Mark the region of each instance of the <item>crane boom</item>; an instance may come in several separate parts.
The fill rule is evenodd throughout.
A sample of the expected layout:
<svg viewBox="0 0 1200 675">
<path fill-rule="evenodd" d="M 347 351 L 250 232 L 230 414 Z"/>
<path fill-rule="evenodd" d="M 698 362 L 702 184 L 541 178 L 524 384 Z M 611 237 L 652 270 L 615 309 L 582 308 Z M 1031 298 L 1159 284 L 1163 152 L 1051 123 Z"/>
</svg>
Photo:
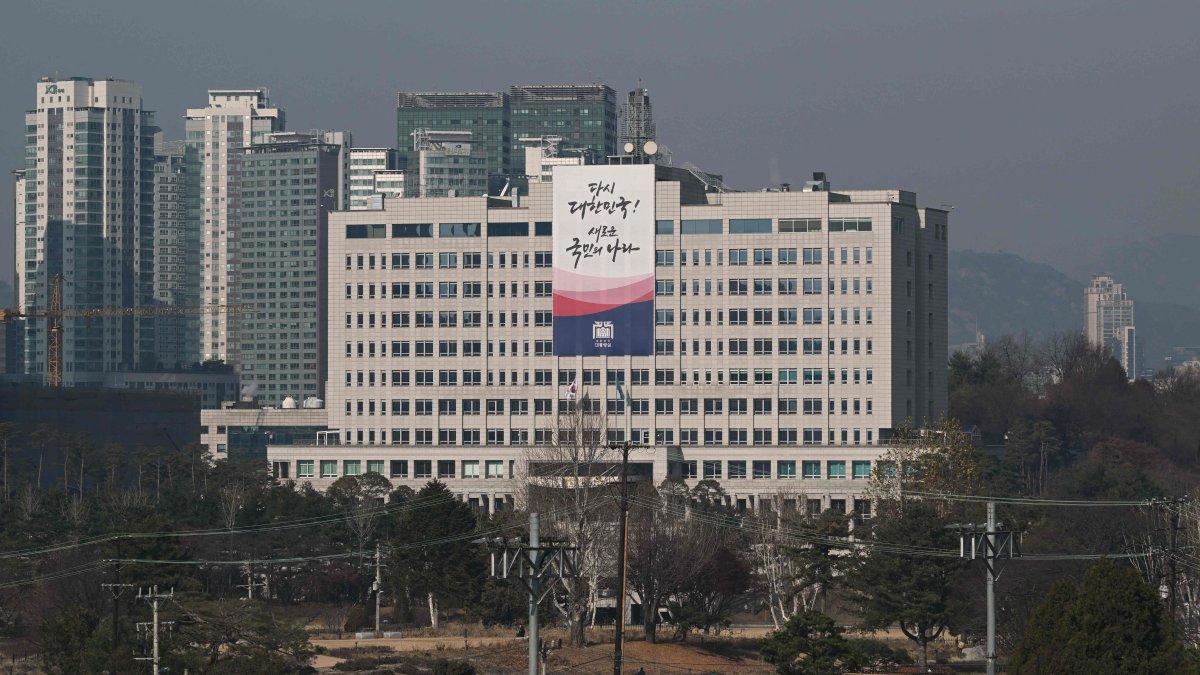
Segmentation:
<svg viewBox="0 0 1200 675">
<path fill-rule="evenodd" d="M 49 304 L 46 310 L 23 310 L 18 308 L 0 309 L 0 323 L 21 319 L 46 319 L 48 323 L 47 366 L 48 383 L 55 387 L 62 387 L 62 354 L 63 318 L 150 317 L 212 314 L 225 312 L 239 314 L 255 310 L 252 306 L 219 304 L 199 306 L 154 306 L 134 307 L 114 306 L 94 308 L 62 308 L 62 276 L 60 272 L 51 279 Z"/>
</svg>

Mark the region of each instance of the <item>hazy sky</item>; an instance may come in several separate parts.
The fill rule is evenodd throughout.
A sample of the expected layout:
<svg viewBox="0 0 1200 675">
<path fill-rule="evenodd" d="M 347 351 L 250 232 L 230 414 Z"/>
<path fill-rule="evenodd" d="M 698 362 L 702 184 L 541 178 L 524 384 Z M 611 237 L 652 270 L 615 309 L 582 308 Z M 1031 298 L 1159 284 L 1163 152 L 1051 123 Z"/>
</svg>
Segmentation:
<svg viewBox="0 0 1200 675">
<path fill-rule="evenodd" d="M 357 146 L 395 144 L 395 92 L 402 90 L 504 90 L 511 84 L 604 81 L 623 95 L 641 78 L 650 91 L 660 139 L 676 158 L 721 173 L 734 188 L 754 189 L 782 180 L 801 184 L 814 169 L 828 172 L 834 188 L 896 187 L 915 191 L 923 205 L 953 204 L 951 246 L 1012 252 L 1063 266 L 1076 266 L 1099 249 L 1164 232 L 1195 232 L 1195 214 L 1200 212 L 1200 135 L 1197 124 L 1200 6 L 1197 2 L 845 2 L 797 3 L 460 2 L 256 0 L 187 2 L 7 0 L 0 12 L 0 158 L 5 169 L 23 166 L 23 112 L 34 105 L 34 82 L 45 74 L 121 77 L 139 81 L 168 138 L 182 138 L 184 109 L 204 105 L 208 87 L 267 86 L 293 129 L 338 128 L 352 130 Z M 11 217 L 3 218 L 0 264 L 11 270 Z M 0 193 L 11 215 L 11 180 Z"/>
</svg>

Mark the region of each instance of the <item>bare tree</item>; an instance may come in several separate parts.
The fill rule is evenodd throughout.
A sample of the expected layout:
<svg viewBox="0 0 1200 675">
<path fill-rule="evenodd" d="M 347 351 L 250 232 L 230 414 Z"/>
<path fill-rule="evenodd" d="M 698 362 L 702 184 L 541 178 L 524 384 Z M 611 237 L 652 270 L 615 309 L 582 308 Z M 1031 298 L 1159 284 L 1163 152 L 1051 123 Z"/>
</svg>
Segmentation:
<svg viewBox="0 0 1200 675">
<path fill-rule="evenodd" d="M 221 513 L 222 523 L 226 529 L 231 530 L 236 526 L 238 515 L 244 505 L 248 490 L 247 485 L 242 481 L 234 480 L 221 487 L 218 492 L 218 507 Z"/>
<path fill-rule="evenodd" d="M 807 501 L 804 494 L 781 490 L 763 502 L 760 511 L 745 518 L 745 528 L 749 541 L 749 554 L 757 575 L 760 593 L 766 601 L 773 624 L 778 630 L 792 615 L 805 610 L 814 610 L 829 590 L 843 575 L 851 560 L 849 546 L 838 543 L 849 536 L 849 516 L 830 510 L 817 514 L 807 514 L 802 510 Z"/>
<path fill-rule="evenodd" d="M 987 348 L 998 364 L 1003 375 L 1014 382 L 1022 384 L 1041 367 L 1043 359 L 1042 351 L 1027 333 L 1023 333 L 1019 336 L 1005 335 L 989 344 Z"/>
<path fill-rule="evenodd" d="M 542 514 L 541 527 L 544 535 L 566 537 L 578 550 L 578 576 L 561 580 L 562 593 L 552 594 L 552 604 L 561 615 L 567 627 L 569 643 L 573 646 L 585 646 L 584 628 L 594 613 L 602 579 L 614 560 L 610 544 L 616 542 L 613 486 L 618 476 L 619 461 L 605 443 L 608 425 L 598 401 L 585 395 L 580 401 L 568 401 L 568 409 L 558 411 L 551 428 L 544 430 L 528 453 L 526 485 L 528 510 Z"/>
<path fill-rule="evenodd" d="M 629 580 L 631 589 L 636 592 L 642 604 L 646 641 L 655 642 L 659 607 L 666 605 L 666 601 L 685 587 L 703 568 L 720 536 L 715 527 L 701 520 L 688 517 L 688 493 L 683 483 L 673 483 L 668 480 L 657 490 L 648 489 L 638 490 L 634 497 L 630 515 L 629 552 Z"/>
</svg>

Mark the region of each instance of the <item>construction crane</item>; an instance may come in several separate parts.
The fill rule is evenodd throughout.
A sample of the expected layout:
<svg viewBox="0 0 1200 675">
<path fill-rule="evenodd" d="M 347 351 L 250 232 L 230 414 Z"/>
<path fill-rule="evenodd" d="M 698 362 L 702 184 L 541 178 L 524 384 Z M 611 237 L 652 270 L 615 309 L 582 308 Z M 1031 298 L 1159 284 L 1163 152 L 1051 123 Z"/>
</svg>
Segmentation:
<svg viewBox="0 0 1200 675">
<path fill-rule="evenodd" d="M 0 309 L 0 323 L 21 319 L 46 319 L 48 337 L 46 363 L 48 384 L 56 388 L 62 386 L 62 355 L 63 319 L 69 317 L 93 318 L 198 315 L 223 312 L 240 313 L 253 310 L 250 306 L 216 304 L 201 306 L 160 306 L 128 307 L 116 306 L 78 309 L 74 308 L 64 309 L 62 305 L 62 273 L 51 278 L 49 307 L 45 310 Z"/>
</svg>

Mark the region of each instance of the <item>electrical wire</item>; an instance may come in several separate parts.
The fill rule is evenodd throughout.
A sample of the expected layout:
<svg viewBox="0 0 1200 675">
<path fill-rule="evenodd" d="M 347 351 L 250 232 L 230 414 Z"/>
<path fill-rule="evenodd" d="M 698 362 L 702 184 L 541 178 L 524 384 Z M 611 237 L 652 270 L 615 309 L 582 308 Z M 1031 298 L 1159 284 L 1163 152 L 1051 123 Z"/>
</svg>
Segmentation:
<svg viewBox="0 0 1200 675">
<path fill-rule="evenodd" d="M 197 537 L 272 532 L 341 522 L 352 515 L 345 513 L 334 514 L 240 527 L 154 532 L 129 532 L 98 535 L 69 543 L 12 551 L 0 552 L 0 560 L 32 557 L 120 540 L 150 539 L 176 537 Z M 363 517 L 378 516 L 420 509 L 459 500 L 451 495 L 445 495 L 403 502 L 395 505 L 388 505 L 364 511 L 357 515 Z"/>
<path fill-rule="evenodd" d="M 232 560 L 197 559 L 183 560 L 151 559 L 140 558 L 100 559 L 70 568 L 0 584 L 1 589 L 75 576 L 118 564 L 140 565 L 215 566 L 236 566 L 320 562 L 357 557 L 358 551 L 314 556 L 300 556 L 280 558 L 263 558 Z M 471 539 L 477 539 L 508 530 L 524 528 L 524 523 L 515 522 L 508 525 L 492 528 L 488 530 L 432 538 L 399 546 L 389 546 L 381 549 L 390 553 L 396 550 L 431 546 Z M 549 518 L 568 513 L 579 512 L 575 507 L 569 506 L 542 514 Z M 589 510 L 603 505 L 599 501 L 585 508 Z"/>
<path fill-rule="evenodd" d="M 900 493 L 904 495 L 949 501 L 968 502 L 994 502 L 998 504 L 1035 506 L 1072 506 L 1095 507 L 1115 507 L 1148 506 L 1154 504 L 1156 500 L 1083 500 L 1051 499 L 953 494 L 951 493 L 912 491 L 905 490 Z"/>
</svg>

